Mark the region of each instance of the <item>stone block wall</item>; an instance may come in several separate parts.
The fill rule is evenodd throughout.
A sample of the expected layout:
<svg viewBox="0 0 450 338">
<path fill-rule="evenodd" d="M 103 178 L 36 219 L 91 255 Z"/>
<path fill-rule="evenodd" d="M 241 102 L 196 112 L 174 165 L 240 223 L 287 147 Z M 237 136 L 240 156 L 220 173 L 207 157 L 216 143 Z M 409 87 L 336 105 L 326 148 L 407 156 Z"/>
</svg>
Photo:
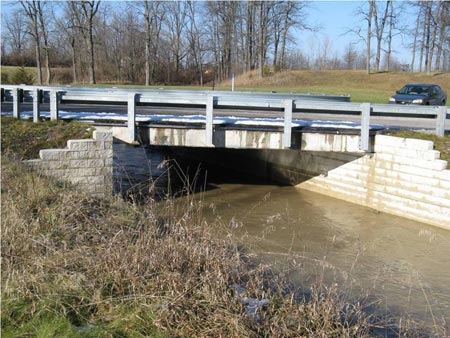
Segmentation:
<svg viewBox="0 0 450 338">
<path fill-rule="evenodd" d="M 79 189 L 87 192 L 99 197 L 105 197 L 111 195 L 113 191 L 113 150 L 112 146 L 113 138 L 111 132 L 106 132 L 94 131 L 93 135 L 93 139 L 69 140 L 65 149 L 45 149 L 40 151 L 40 158 L 24 162 L 45 176 L 53 177 L 61 181 L 68 182 L 72 184 Z"/>
<path fill-rule="evenodd" d="M 384 212 L 396 215 L 445 228 L 450 230 L 450 172 L 447 168 L 447 162 L 439 159 L 440 155 L 438 151 L 433 150 L 433 141 L 400 138 L 382 135 L 377 135 L 375 139 L 374 154 L 367 155 L 329 171 L 327 175 L 317 176 L 296 186 L 305 189 L 365 206 Z"/>
</svg>

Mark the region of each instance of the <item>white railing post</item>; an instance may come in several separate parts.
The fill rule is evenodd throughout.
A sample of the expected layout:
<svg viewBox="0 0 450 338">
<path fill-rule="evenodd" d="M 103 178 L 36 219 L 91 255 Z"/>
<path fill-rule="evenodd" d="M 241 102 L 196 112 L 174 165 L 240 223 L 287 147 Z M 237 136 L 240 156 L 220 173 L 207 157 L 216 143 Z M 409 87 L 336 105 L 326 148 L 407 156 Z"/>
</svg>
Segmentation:
<svg viewBox="0 0 450 338">
<path fill-rule="evenodd" d="M 283 144 L 283 148 L 289 148 L 291 147 L 292 127 L 292 118 L 293 104 L 293 100 L 284 100 L 284 123 Z"/>
<path fill-rule="evenodd" d="M 128 131 L 128 141 L 132 143 L 136 141 L 136 93 L 129 93 L 128 96 L 127 109 L 128 117 L 127 121 Z"/>
<path fill-rule="evenodd" d="M 436 129 L 435 131 L 436 135 L 440 136 L 444 136 L 445 132 L 445 124 L 447 113 L 447 107 L 445 106 L 441 106 L 438 108 L 438 112 L 436 118 Z"/>
<path fill-rule="evenodd" d="M 53 122 L 54 121 L 58 120 L 59 116 L 59 92 L 57 91 L 51 91 L 50 94 L 50 118 Z"/>
<path fill-rule="evenodd" d="M 40 99 L 41 93 L 42 92 L 38 89 L 36 88 L 34 89 L 33 90 L 33 122 L 38 122 L 40 117 L 40 103 L 41 97 Z"/>
<path fill-rule="evenodd" d="M 13 106 L 13 118 L 19 119 L 20 117 L 20 89 L 18 88 L 14 88 L 13 90 L 12 88 Z"/>
<path fill-rule="evenodd" d="M 205 136 L 205 142 L 207 146 L 213 146 L 213 114 L 214 100 L 214 96 L 208 95 L 206 99 L 206 115 Z"/>
<path fill-rule="evenodd" d="M 369 151 L 370 137 L 369 132 L 370 134 L 370 124 L 371 104 L 369 103 L 362 103 L 361 106 L 361 122 L 360 143 L 360 150 L 365 151 Z"/>
</svg>

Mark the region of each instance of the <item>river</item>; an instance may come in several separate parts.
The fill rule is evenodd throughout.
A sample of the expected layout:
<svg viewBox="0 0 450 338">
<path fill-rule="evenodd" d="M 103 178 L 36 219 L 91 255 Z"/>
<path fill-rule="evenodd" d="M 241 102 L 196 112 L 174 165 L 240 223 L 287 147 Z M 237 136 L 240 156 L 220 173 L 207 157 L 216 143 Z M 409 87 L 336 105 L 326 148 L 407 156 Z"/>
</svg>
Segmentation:
<svg viewBox="0 0 450 338">
<path fill-rule="evenodd" d="M 246 246 L 257 253 L 261 259 L 286 272 L 294 283 L 307 287 L 319 279 L 329 285 L 337 283 L 348 295 L 350 300 L 368 292 L 370 300 L 375 300 L 375 307 L 378 316 L 397 319 L 401 316 L 421 322 L 428 326 L 450 324 L 450 231 L 398 217 L 293 187 L 264 183 L 256 179 L 227 171 L 227 177 L 222 173 L 210 172 L 206 177 L 201 175 L 197 178 L 203 188 L 200 195 L 205 206 L 204 215 L 209 222 L 233 227 L 243 239 Z M 120 144 L 114 144 L 116 188 L 128 189 L 132 185 L 139 184 L 142 191 L 149 191 L 144 183 L 150 178 L 157 179 L 157 195 L 163 197 L 169 182 L 166 172 L 168 166 L 160 165 L 168 160 L 167 156 L 151 148 L 133 147 Z M 170 178 L 172 187 L 187 179 L 181 174 L 172 174 Z"/>
</svg>

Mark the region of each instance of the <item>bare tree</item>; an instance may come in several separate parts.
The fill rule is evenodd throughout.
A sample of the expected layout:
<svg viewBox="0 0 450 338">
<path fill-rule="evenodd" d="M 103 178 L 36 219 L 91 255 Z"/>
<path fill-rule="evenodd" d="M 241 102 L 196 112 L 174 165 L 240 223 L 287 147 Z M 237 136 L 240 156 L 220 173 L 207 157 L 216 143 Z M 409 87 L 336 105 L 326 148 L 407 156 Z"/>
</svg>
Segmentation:
<svg viewBox="0 0 450 338">
<path fill-rule="evenodd" d="M 38 79 L 38 83 L 42 85 L 42 77 L 41 54 L 41 38 L 39 25 L 38 2 L 40 2 L 35 0 L 31 1 L 26 1 L 22 0 L 20 3 L 28 19 L 30 28 L 29 34 L 31 35 L 35 44 L 35 54 L 37 71 Z"/>
<path fill-rule="evenodd" d="M 49 41 L 48 26 L 48 22 L 45 21 L 44 16 L 44 12 L 48 10 L 46 2 L 42 1 L 37 1 L 37 12 L 39 23 L 42 39 L 43 44 L 42 46 L 45 53 L 45 66 L 47 74 L 46 80 L 47 84 L 50 84 L 52 79 L 52 75 L 50 67 L 50 50 Z"/>
<path fill-rule="evenodd" d="M 361 17 L 362 21 L 366 21 L 366 31 L 362 26 L 357 26 L 348 28 L 346 34 L 353 34 L 357 36 L 362 42 L 363 40 L 366 45 L 365 61 L 366 65 L 366 73 L 370 75 L 371 69 L 371 51 L 372 29 L 372 23 L 374 18 L 375 4 L 375 0 L 369 0 L 367 1 L 369 8 L 367 9 L 362 6 L 358 8 L 355 14 L 360 17 Z"/>
<path fill-rule="evenodd" d="M 94 20 L 99 8 L 101 1 L 99 0 L 97 1 L 74 1 L 72 6 L 73 6 L 75 16 L 76 24 L 80 31 L 87 45 L 88 53 L 88 58 L 89 80 L 92 85 L 96 83 L 95 69 L 94 34 Z"/>
<path fill-rule="evenodd" d="M 162 25 L 163 15 L 160 11 L 160 9 L 162 6 L 162 2 L 143 0 L 144 7 L 143 16 L 144 16 L 145 36 L 145 85 L 148 86 L 153 82 L 154 64 L 157 46 L 158 46 L 159 42 Z"/>
<path fill-rule="evenodd" d="M 367 47 L 366 66 L 366 70 L 367 74 L 370 74 L 371 48 L 372 28 L 372 21 L 375 7 L 375 3 L 374 0 L 369 0 L 369 9 L 368 13 L 365 18 L 367 22 L 367 37 L 366 41 Z"/>
<path fill-rule="evenodd" d="M 202 32 L 199 28 L 197 24 L 197 8 L 196 3 L 192 1 L 188 1 L 188 13 L 190 25 L 188 30 L 189 34 L 189 43 L 190 47 L 196 66 L 198 74 L 199 82 L 200 86 L 203 86 L 203 63 L 205 48 L 203 45 L 203 39 Z"/>
<path fill-rule="evenodd" d="M 7 39 L 9 43 L 13 53 L 19 55 L 24 51 L 27 40 L 26 22 L 25 18 L 21 14 L 19 10 L 15 10 L 10 17 L 5 18 L 6 28 L 8 35 Z"/>
<path fill-rule="evenodd" d="M 417 50 L 418 37 L 420 25 L 420 19 L 422 15 L 422 6 L 419 6 L 418 9 L 417 15 L 415 28 L 413 36 L 414 36 L 412 47 L 412 53 L 411 67 L 410 69 L 412 73 L 414 70 L 415 65 L 415 61 Z"/>
<path fill-rule="evenodd" d="M 378 71 L 380 71 L 381 52 L 385 26 L 388 18 L 389 8 L 391 5 L 391 1 L 386 1 L 384 10 L 381 16 L 379 14 L 379 9 L 376 3 L 373 3 L 373 19 L 375 26 L 375 34 L 377 43 L 376 45 L 375 68 Z"/>
<path fill-rule="evenodd" d="M 441 3 L 442 8 L 440 13 L 439 24 L 439 41 L 437 47 L 435 69 L 440 71 L 441 67 L 441 60 L 443 52 L 446 39 L 450 34 L 450 2 L 446 1 L 446 2 Z"/>
</svg>

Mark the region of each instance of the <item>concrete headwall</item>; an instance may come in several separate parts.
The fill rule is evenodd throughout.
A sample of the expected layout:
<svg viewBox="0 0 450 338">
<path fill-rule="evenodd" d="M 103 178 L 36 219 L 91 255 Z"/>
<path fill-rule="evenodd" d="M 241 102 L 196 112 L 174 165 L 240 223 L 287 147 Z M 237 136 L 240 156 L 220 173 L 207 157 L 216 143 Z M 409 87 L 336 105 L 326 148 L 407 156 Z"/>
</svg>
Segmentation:
<svg viewBox="0 0 450 338">
<path fill-rule="evenodd" d="M 401 138 L 381 135 L 377 135 L 375 139 L 375 153 L 360 158 L 331 170 L 327 173 L 310 179 L 297 185 L 298 188 L 313 191 L 392 214 L 445 228 L 450 230 L 450 172 L 447 168 L 447 162 L 439 159 L 440 155 L 438 151 L 433 150 L 433 142 L 422 140 Z"/>
<path fill-rule="evenodd" d="M 45 149 L 40 151 L 40 159 L 24 161 L 34 169 L 46 176 L 53 177 L 61 181 L 69 182 L 79 189 L 90 193 L 96 196 L 102 197 L 111 195 L 113 191 L 113 162 L 112 133 L 106 132 L 94 131 L 93 135 L 93 139 L 69 140 L 65 149 Z"/>
</svg>

